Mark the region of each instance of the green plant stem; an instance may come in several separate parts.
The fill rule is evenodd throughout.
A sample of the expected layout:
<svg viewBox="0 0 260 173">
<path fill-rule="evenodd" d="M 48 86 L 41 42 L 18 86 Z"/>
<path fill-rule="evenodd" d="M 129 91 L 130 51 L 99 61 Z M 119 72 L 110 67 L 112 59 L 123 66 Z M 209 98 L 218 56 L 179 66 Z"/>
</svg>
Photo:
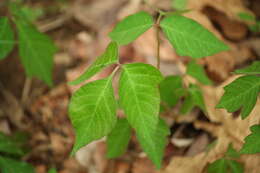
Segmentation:
<svg viewBox="0 0 260 173">
<path fill-rule="evenodd" d="M 163 16 L 163 13 L 159 12 L 159 16 L 157 20 L 155 25 L 156 33 L 157 46 L 156 50 L 157 64 L 157 68 L 160 69 L 160 41 L 161 43 L 160 38 L 160 22 Z"/>
</svg>

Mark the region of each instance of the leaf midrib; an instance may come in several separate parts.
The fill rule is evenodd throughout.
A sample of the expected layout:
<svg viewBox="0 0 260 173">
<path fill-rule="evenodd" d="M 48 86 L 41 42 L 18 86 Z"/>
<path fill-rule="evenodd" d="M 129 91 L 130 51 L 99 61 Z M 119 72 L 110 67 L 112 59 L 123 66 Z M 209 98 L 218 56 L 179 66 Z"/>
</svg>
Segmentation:
<svg viewBox="0 0 260 173">
<path fill-rule="evenodd" d="M 41 57 L 43 56 L 39 56 L 39 54 L 32 49 L 32 46 L 30 42 L 30 39 L 25 39 L 27 38 L 31 38 L 26 36 L 26 32 L 23 31 L 23 27 L 25 26 L 20 27 L 22 26 L 19 26 L 20 32 L 22 33 L 24 33 L 20 36 L 22 37 L 22 35 L 23 35 L 24 39 L 24 40 L 27 44 L 28 49 L 32 51 L 30 52 L 35 56 L 32 56 L 35 62 L 37 62 L 38 66 L 39 64 L 38 68 L 39 66 L 42 72 L 40 73 L 43 74 L 48 74 L 48 71 L 46 70 L 45 69 L 37 59 L 34 58 L 37 57 Z M 46 79 L 46 75 L 42 75 L 44 79 L 44 80 L 49 81 L 48 76 Z M 27 59 L 28 62 L 28 57 L 26 57 L 24 58 Z M 33 73 L 31 71 L 30 69 L 30 73 Z M 31 63 L 27 63 L 28 65 Z M 31 75 L 33 74 L 29 74 Z"/>
<path fill-rule="evenodd" d="M 134 83 L 131 79 L 132 78 L 128 77 L 129 84 L 134 92 L 133 91 L 135 99 L 135 100 L 137 104 L 136 104 L 138 108 L 140 117 L 140 120 L 141 120 L 143 125 L 142 127 L 145 128 L 146 134 L 149 134 L 149 139 L 150 137 L 149 142 L 150 140 L 152 141 L 154 141 L 152 134 L 149 129 L 148 130 L 146 124 L 148 123 L 144 123 L 144 119 L 142 118 L 141 117 L 142 117 L 140 109 L 140 104 L 138 102 L 137 96 L 135 90 L 133 88 L 135 84 Z M 154 154 L 152 154 L 152 155 L 154 159 L 154 155 L 157 155 L 155 143 L 154 145 L 154 142 L 151 142 L 153 143 L 148 142 L 151 143 L 149 145 L 151 144 L 152 148 L 153 148 L 152 151 Z M 141 134 L 145 139 L 147 135 L 143 135 L 143 133 L 141 129 L 139 133 L 139 129 L 135 129 L 138 130 L 139 134 Z M 124 68 L 124 69 L 126 73 L 124 73 L 128 75 L 126 76 L 129 76 L 127 69 L 128 68 Z M 157 128 L 153 129 L 156 130 L 156 129 Z"/>
<path fill-rule="evenodd" d="M 111 81 L 112 79 L 110 76 L 107 80 L 107 83 L 99 96 L 95 105 L 95 106 L 94 110 L 92 114 L 89 118 L 90 120 L 88 124 L 84 129 L 88 129 L 86 130 L 87 132 L 90 126 L 91 125 L 92 125 L 94 119 L 96 118 L 93 118 L 95 114 L 96 115 L 97 108 L 100 106 L 100 102 L 104 96 L 104 94 L 106 91 L 110 83 L 110 79 Z M 82 137 L 85 138 L 87 137 L 85 136 L 89 134 L 85 133 L 83 133 L 86 134 Z"/>
</svg>

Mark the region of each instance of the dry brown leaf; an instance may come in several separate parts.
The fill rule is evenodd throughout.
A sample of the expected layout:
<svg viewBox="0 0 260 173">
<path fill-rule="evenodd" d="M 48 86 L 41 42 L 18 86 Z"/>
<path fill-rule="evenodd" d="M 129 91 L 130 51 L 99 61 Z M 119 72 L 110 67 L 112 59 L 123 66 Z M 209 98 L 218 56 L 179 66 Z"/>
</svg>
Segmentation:
<svg viewBox="0 0 260 173">
<path fill-rule="evenodd" d="M 189 2 L 188 0 L 187 8 L 189 9 L 198 10 L 202 10 L 204 7 L 209 6 L 214 8 L 222 12 L 231 18 L 238 19 L 238 18 L 237 14 L 241 12 L 250 12 L 244 5 L 242 0 L 205 0 L 193 1 L 195 0 L 190 0 Z"/>
<path fill-rule="evenodd" d="M 135 173 L 158 173 L 158 171 L 156 171 L 156 169 L 152 162 L 145 157 L 146 158 L 137 158 L 133 164 L 132 172 Z"/>
<path fill-rule="evenodd" d="M 128 1 L 126 0 L 105 0 L 107 1 L 101 0 L 96 0 L 92 1 L 84 0 L 79 0 L 74 2 L 74 4 L 72 8 L 72 12 L 75 18 L 76 19 L 82 24 L 88 27 L 90 27 L 100 32 L 100 28 L 104 27 L 105 25 L 109 25 L 113 23 L 116 20 L 118 11 L 120 10 L 123 5 Z"/>
</svg>

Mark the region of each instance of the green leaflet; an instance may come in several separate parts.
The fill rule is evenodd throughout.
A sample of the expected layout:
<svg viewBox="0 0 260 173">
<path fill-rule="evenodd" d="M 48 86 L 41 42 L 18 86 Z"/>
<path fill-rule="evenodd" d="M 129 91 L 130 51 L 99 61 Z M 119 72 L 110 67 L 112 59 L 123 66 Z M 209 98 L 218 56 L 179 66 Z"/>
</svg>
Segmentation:
<svg viewBox="0 0 260 173">
<path fill-rule="evenodd" d="M 118 47 L 116 42 L 111 42 L 106 49 L 106 51 L 91 64 L 87 69 L 80 77 L 75 80 L 71 82 L 70 83 L 70 84 L 75 85 L 80 83 L 88 79 L 100 71 L 104 68 L 110 65 L 115 64 L 118 62 Z"/>
<path fill-rule="evenodd" d="M 7 136 L 2 133 L 0 133 L 0 152 L 16 155 L 18 155 L 19 156 L 24 154 L 23 150 L 21 149 L 13 139 L 10 138 L 12 137 Z"/>
<path fill-rule="evenodd" d="M 33 8 L 28 6 L 22 6 L 20 10 L 21 10 L 21 13 L 23 13 L 25 18 L 29 21 L 32 22 L 34 22 L 39 18 L 43 16 L 45 11 L 44 10 L 43 8 L 39 8 L 38 6 L 38 8 L 34 7 Z"/>
<path fill-rule="evenodd" d="M 1 173 L 35 173 L 33 166 L 25 162 L 11 159 L 6 157 L 1 157 L 0 155 L 0 167 Z"/>
<path fill-rule="evenodd" d="M 0 60 L 5 58 L 12 50 L 14 46 L 14 35 L 13 30 L 11 26 L 7 17 L 0 17 Z"/>
<path fill-rule="evenodd" d="M 230 173 L 244 173 L 244 169 L 242 164 L 234 160 L 227 160 L 227 163 L 229 167 Z"/>
<path fill-rule="evenodd" d="M 73 148 L 72 154 L 73 154 L 82 147 L 88 144 L 93 141 L 101 138 L 107 135 L 111 132 L 114 127 L 116 123 L 116 114 L 117 104 L 114 96 L 114 92 L 112 86 L 112 75 L 109 77 L 101 80 L 97 80 L 89 83 L 85 85 L 75 92 L 72 97 L 70 103 L 69 108 L 69 112 L 70 118 L 74 127 L 76 131 L 76 142 Z"/>
<path fill-rule="evenodd" d="M 179 100 L 184 94 L 184 90 L 182 84 L 182 78 L 179 76 L 168 76 L 164 78 L 164 79 L 160 84 L 160 92 L 161 100 L 163 103 L 163 107 L 166 103 L 168 107 L 172 107 L 172 106 L 176 105 Z"/>
<path fill-rule="evenodd" d="M 154 67 L 150 65 L 141 63 L 135 63 L 131 64 L 127 64 L 123 65 L 122 70 L 119 82 L 119 100 L 122 107 L 124 111 L 131 126 L 135 129 L 137 134 L 141 140 L 146 142 L 148 146 L 154 146 L 150 149 L 152 153 L 147 153 L 149 157 L 153 160 L 158 167 L 160 164 L 160 160 L 159 158 L 155 160 L 154 158 L 158 157 L 154 151 L 156 150 L 153 140 L 154 136 L 157 126 L 159 118 L 160 96 L 159 90 L 158 86 L 163 78 L 160 72 Z"/>
<path fill-rule="evenodd" d="M 153 18 L 147 13 L 142 11 L 135 14 L 131 15 L 127 17 L 117 24 L 113 31 L 109 33 L 110 38 L 115 41 L 120 45 L 124 45 L 128 44 L 136 39 L 142 34 L 146 31 L 153 26 Z"/>
<path fill-rule="evenodd" d="M 49 169 L 48 173 L 57 173 L 56 169 L 54 168 L 50 168 L 52 169 Z"/>
<path fill-rule="evenodd" d="M 236 70 L 235 72 L 236 74 L 240 74 L 255 75 L 260 74 L 260 61 L 256 61 L 254 62 L 253 63 L 253 64 L 245 68 Z"/>
<path fill-rule="evenodd" d="M 154 67 L 150 65 L 141 63 L 134 63 L 132 64 L 126 64 L 122 66 L 122 72 L 120 77 L 119 86 L 119 98 L 120 104 L 124 110 L 127 116 L 128 120 L 133 127 L 138 130 L 149 130 L 145 128 L 151 127 L 155 128 L 157 124 L 158 120 L 159 106 L 160 102 L 160 98 L 158 86 L 161 80 L 162 80 L 162 76 L 160 72 Z"/>
<path fill-rule="evenodd" d="M 181 56 L 189 56 L 195 58 L 199 58 L 212 55 L 222 51 L 225 51 L 229 49 L 229 47 L 217 38 L 209 31 L 201 25 L 195 21 L 186 17 L 178 15 L 173 15 L 163 19 L 160 25 L 162 28 L 164 33 L 175 49 L 177 53 Z"/>
<path fill-rule="evenodd" d="M 114 128 L 108 136 L 107 139 L 107 157 L 110 158 L 114 158 L 122 155 L 125 151 L 129 142 L 131 135 L 131 128 L 127 120 L 125 118 L 123 119 L 119 119 L 117 122 L 117 123 Z"/>
<path fill-rule="evenodd" d="M 195 62 L 196 61 L 192 61 L 188 64 L 187 69 L 187 74 L 193 77 L 203 84 L 207 85 L 211 85 L 212 83 L 212 81 L 208 78 L 206 73 L 203 67 Z"/>
<path fill-rule="evenodd" d="M 253 125 L 255 126 L 251 126 L 250 129 L 252 133 L 248 136 L 245 138 L 245 142 L 241 150 L 240 151 L 241 154 L 251 154 L 260 153 L 260 125 Z"/>
<path fill-rule="evenodd" d="M 242 119 L 244 119 L 250 114 L 254 107 L 256 103 L 258 94 L 260 89 L 260 77 L 252 75 L 253 76 L 244 76 L 237 79 L 228 85 L 224 87 L 225 92 L 216 108 L 223 108 L 227 110 L 229 112 L 234 112 L 242 108 L 241 115 Z"/>
<path fill-rule="evenodd" d="M 240 12 L 242 13 L 238 13 L 239 18 L 245 21 L 250 21 L 255 22 L 256 19 L 255 16 L 249 13 L 245 12 Z"/>
<path fill-rule="evenodd" d="M 185 9 L 187 4 L 188 0 L 172 0 L 172 6 L 174 9 L 181 10 Z"/>
<path fill-rule="evenodd" d="M 53 57 L 57 49 L 51 40 L 47 35 L 41 33 L 33 26 L 21 20 L 15 20 L 16 25 L 18 30 L 19 46 L 19 54 L 21 58 L 23 64 L 25 68 L 26 74 L 30 77 L 34 76 L 44 81 L 50 86 L 52 85 L 52 77 L 53 61 Z"/>
<path fill-rule="evenodd" d="M 160 118 L 156 128 L 154 132 L 154 134 L 149 134 L 151 135 L 147 136 L 143 133 L 137 132 L 137 138 L 141 145 L 141 146 L 148 156 L 153 162 L 156 166 L 158 170 L 159 169 L 161 168 L 161 164 L 164 154 L 165 147 L 167 143 L 167 136 L 170 135 L 170 131 L 167 125 L 164 121 L 164 120 Z"/>
<path fill-rule="evenodd" d="M 227 171 L 228 165 L 227 160 L 222 158 L 222 159 L 217 160 L 210 164 L 208 168 L 208 173 L 227 173 Z"/>
<path fill-rule="evenodd" d="M 182 114 L 186 114 L 188 113 L 196 106 L 198 107 L 205 112 L 206 112 L 206 108 L 205 107 L 203 95 L 200 89 L 197 85 L 191 84 L 190 85 L 188 91 L 188 95 L 187 95 L 183 104 L 180 110 L 181 115 Z"/>
</svg>

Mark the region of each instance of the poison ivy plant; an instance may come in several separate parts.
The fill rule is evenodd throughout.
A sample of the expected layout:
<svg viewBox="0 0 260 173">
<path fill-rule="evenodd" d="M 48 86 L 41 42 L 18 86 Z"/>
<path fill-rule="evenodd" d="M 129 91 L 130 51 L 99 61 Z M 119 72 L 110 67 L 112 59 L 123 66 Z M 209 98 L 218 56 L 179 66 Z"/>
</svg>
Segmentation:
<svg viewBox="0 0 260 173">
<path fill-rule="evenodd" d="M 52 42 L 49 38 L 49 37 L 41 33 L 33 26 L 25 22 L 20 20 L 16 20 L 15 22 L 18 30 L 19 45 L 19 54 L 26 71 L 27 76 L 31 77 L 36 76 L 40 79 L 44 81 L 50 86 L 52 85 L 52 78 L 53 58 L 55 51 L 56 53 L 56 48 Z"/>
<path fill-rule="evenodd" d="M 199 58 L 212 55 L 222 51 L 225 51 L 229 49 L 228 46 L 221 41 L 217 38 L 209 31 L 197 22 L 193 20 L 183 16 L 179 15 L 172 15 L 163 19 L 160 25 L 164 33 L 169 40 L 172 45 L 180 56 L 189 56 L 193 58 Z"/>
<path fill-rule="evenodd" d="M 161 163 L 163 158 L 164 152 L 165 147 L 167 143 L 167 136 L 170 135 L 170 131 L 169 128 L 164 121 L 165 120 L 159 119 L 159 121 L 153 133 L 147 133 L 147 135 L 146 137 L 146 133 L 142 133 L 137 131 L 137 137 L 144 151 L 145 151 L 148 156 L 153 162 L 158 169 L 161 168 Z"/>
<path fill-rule="evenodd" d="M 252 133 L 248 136 L 245 139 L 245 143 L 240 151 L 241 154 L 251 154 L 260 153 L 260 147 L 259 149 L 260 141 L 260 125 L 255 125 L 251 127 L 250 128 L 250 129 Z"/>
<path fill-rule="evenodd" d="M 95 62 L 89 67 L 88 68 L 79 78 L 72 82 L 69 83 L 73 85 L 75 84 L 78 84 L 88 79 L 97 73 L 104 68 L 110 65 L 118 63 L 118 47 L 116 42 L 111 42 L 108 46 L 104 54 L 97 58 Z"/>
<path fill-rule="evenodd" d="M 228 85 L 224 87 L 225 92 L 221 99 L 219 103 L 216 107 L 219 108 L 225 108 L 229 112 L 234 112 L 241 109 L 241 116 L 243 120 L 250 114 L 254 107 L 256 103 L 259 92 L 260 86 L 259 70 L 260 64 L 257 60 L 251 65 L 242 69 L 237 70 L 233 73 L 238 74 L 244 74 L 244 76 L 238 78 Z M 258 146 L 260 145 L 260 140 L 257 139 L 260 137 L 260 129 L 259 125 L 255 125 L 250 128 L 252 133 L 245 138 L 245 142 L 240 152 L 242 154 L 252 154 L 259 153 L 260 151 Z M 230 167 L 233 172 L 243 172 L 241 165 L 240 165 L 234 161 L 229 162 Z"/>
<path fill-rule="evenodd" d="M 19 53 L 21 60 L 26 72 L 27 77 L 36 77 L 44 81 L 50 86 L 53 84 L 52 79 L 53 59 L 54 53 L 58 50 L 54 44 L 48 36 L 38 31 L 36 27 L 31 23 L 35 18 L 35 16 L 33 17 L 29 9 L 22 5 L 18 2 L 14 1 L 8 3 L 8 9 L 10 13 L 10 19 L 7 17 L 0 17 L 0 59 L 4 58 L 13 50 L 15 43 L 18 43 Z M 14 28 L 17 33 L 18 39 L 14 38 Z M 15 24 L 15 28 L 11 27 L 11 23 Z"/>
<path fill-rule="evenodd" d="M 202 94 L 199 87 L 194 84 L 190 84 L 188 88 L 183 87 L 181 76 L 169 76 L 164 78 L 160 71 L 152 65 L 141 63 L 120 64 L 118 57 L 118 49 L 117 45 L 125 45 L 130 43 L 154 25 L 158 31 L 161 27 L 167 37 L 173 45 L 179 55 L 197 58 L 208 56 L 228 49 L 229 48 L 206 29 L 196 22 L 191 19 L 178 15 L 174 15 L 168 16 L 168 12 L 163 12 L 159 10 L 160 14 L 155 25 L 152 15 L 145 12 L 141 12 L 128 16 L 118 23 L 109 35 L 112 41 L 103 54 L 94 61 L 89 67 L 84 74 L 70 84 L 78 84 L 88 79 L 104 68 L 116 64 L 115 69 L 109 77 L 91 82 L 84 85 L 74 93 L 70 101 L 69 110 L 70 118 L 75 129 L 76 133 L 76 142 L 73 148 L 72 154 L 85 145 L 93 141 L 101 138 L 107 136 L 108 157 L 113 158 L 122 155 L 126 150 L 131 134 L 132 127 L 142 148 L 155 165 L 160 169 L 165 147 L 167 144 L 167 137 L 170 133 L 169 127 L 166 124 L 163 119 L 159 117 L 160 105 L 170 107 L 175 106 L 182 96 L 186 96 L 186 108 L 183 108 L 186 112 L 196 106 L 205 111 L 205 107 Z M 202 68 L 195 64 L 189 68 L 188 74 L 205 83 L 210 83 Z M 113 77 L 119 73 L 118 92 L 118 106 L 112 86 Z M 116 115 L 117 108 L 122 109 L 126 117 L 118 119 Z M 201 78 L 201 74 L 205 75 Z"/>
<path fill-rule="evenodd" d="M 124 45 L 128 44 L 133 41 L 142 34 L 146 31 L 153 26 L 153 20 L 152 16 L 145 12 L 140 12 L 133 15 L 131 15 L 127 17 L 123 20 L 117 24 L 113 31 L 109 34 L 110 38 L 115 41 L 120 45 Z"/>
<path fill-rule="evenodd" d="M 108 148 L 107 155 L 108 158 L 113 158 L 121 156 L 126 151 L 129 141 L 131 137 L 131 127 L 128 122 L 125 118 L 117 120 L 117 123 L 114 128 L 108 136 L 107 139 L 107 144 Z"/>
<path fill-rule="evenodd" d="M 258 76 L 254 75 L 247 75 L 249 76 L 244 76 L 240 77 L 228 85 L 224 87 L 225 92 L 216 108 L 223 108 L 227 109 L 228 112 L 234 112 L 240 109 L 241 109 L 241 117 L 244 119 L 248 116 L 254 107 L 256 103 L 258 94 L 260 89 L 260 79 Z"/>
<path fill-rule="evenodd" d="M 84 146 L 93 141 L 101 138 L 107 135 L 111 132 L 114 127 L 116 123 L 116 110 L 117 106 L 112 85 L 112 75 L 110 77 L 92 82 L 89 83 L 80 88 L 73 96 L 69 108 L 69 112 L 72 123 L 75 128 L 77 136 L 76 137 L 76 142 L 73 149 L 72 154 L 73 154 L 79 149 Z"/>
</svg>

